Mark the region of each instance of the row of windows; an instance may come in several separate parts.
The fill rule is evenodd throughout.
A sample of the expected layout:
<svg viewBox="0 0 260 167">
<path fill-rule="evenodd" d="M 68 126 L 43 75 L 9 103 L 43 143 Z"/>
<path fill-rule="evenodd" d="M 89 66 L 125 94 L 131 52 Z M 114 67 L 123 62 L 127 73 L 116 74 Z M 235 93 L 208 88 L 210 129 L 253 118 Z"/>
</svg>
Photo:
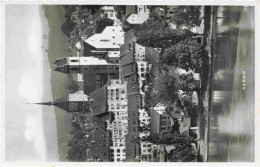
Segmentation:
<svg viewBox="0 0 260 167">
<path fill-rule="evenodd" d="M 119 91 L 118 87 L 117 89 L 110 89 L 111 92 L 115 92 L 113 91 L 119 92 Z M 123 93 L 126 91 L 124 90 L 120 91 Z M 108 89 L 108 91 L 109 91 L 109 90 Z"/>
<path fill-rule="evenodd" d="M 107 70 L 104 66 L 103 68 L 96 67 L 92 70 L 97 70 L 95 71 L 100 70 Z M 79 68 L 77 67 L 73 67 L 69 69 L 72 71 L 79 71 Z M 112 69 L 114 68 L 110 67 L 109 66 L 108 70 L 114 70 Z M 91 70 L 88 68 L 84 68 L 85 71 Z M 119 67 L 115 67 L 115 70 L 119 70 Z"/>
<path fill-rule="evenodd" d="M 127 107 L 123 106 L 121 108 L 119 107 L 118 107 L 114 108 L 116 107 L 111 107 L 111 111 L 112 110 L 118 109 L 116 110 L 125 109 Z"/>
</svg>

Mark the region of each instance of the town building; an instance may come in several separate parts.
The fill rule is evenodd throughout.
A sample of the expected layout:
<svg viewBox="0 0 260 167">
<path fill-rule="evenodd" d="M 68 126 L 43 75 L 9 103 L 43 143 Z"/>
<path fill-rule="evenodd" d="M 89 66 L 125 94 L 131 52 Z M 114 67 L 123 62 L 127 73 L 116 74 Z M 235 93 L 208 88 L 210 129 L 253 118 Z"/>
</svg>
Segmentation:
<svg viewBox="0 0 260 167">
<path fill-rule="evenodd" d="M 53 105 L 70 113 L 81 112 L 88 112 L 89 110 L 89 98 L 87 95 L 83 94 L 85 93 L 81 90 L 74 93 L 69 94 L 53 102 L 49 102 L 37 103 L 34 104 L 47 105 L 49 106 Z"/>
<path fill-rule="evenodd" d="M 119 63 L 120 59 L 120 51 L 109 51 L 105 54 L 104 58 L 107 62 L 112 63 Z"/>
<path fill-rule="evenodd" d="M 134 57 L 136 62 L 141 61 L 145 61 L 145 47 L 139 44 L 135 43 L 134 44 L 134 49 L 135 47 L 134 51 L 135 49 Z"/>
<path fill-rule="evenodd" d="M 165 135 L 169 134 L 169 131 L 171 127 L 171 119 L 170 115 L 166 112 L 166 109 L 164 105 L 160 103 L 157 103 L 151 110 L 151 135 Z"/>
<path fill-rule="evenodd" d="M 128 94 L 128 132 L 126 136 L 126 157 L 127 161 L 132 162 L 136 162 L 140 161 L 140 144 L 138 139 L 139 137 L 139 114 L 138 109 L 140 108 L 141 104 L 140 94 Z"/>
<path fill-rule="evenodd" d="M 141 24 L 145 22 L 149 17 L 149 15 L 147 14 L 133 14 L 129 15 L 126 19 L 126 21 L 130 24 Z"/>
<path fill-rule="evenodd" d="M 127 99 L 127 82 L 119 79 L 111 79 L 108 84 L 107 87 L 107 100 L 108 112 L 112 113 L 112 120 L 107 122 L 108 126 L 108 130 L 110 130 L 112 134 L 111 138 L 112 142 L 112 146 L 111 144 L 110 149 L 111 155 L 110 160 L 114 162 L 121 162 L 125 160 L 126 158 L 126 145 L 125 136 L 127 133 L 128 126 Z"/>
<path fill-rule="evenodd" d="M 126 21 L 130 24 L 141 24 L 145 22 L 149 17 L 150 12 L 148 8 L 146 7 L 148 6 L 142 5 L 138 5 L 137 8 L 137 13 L 133 13 L 129 15 L 126 19 Z"/>
<path fill-rule="evenodd" d="M 145 126 L 150 125 L 150 117 L 146 111 L 144 110 L 146 109 L 139 109 L 138 112 L 139 110 L 139 115 L 140 127 L 144 127 Z"/>
<path fill-rule="evenodd" d="M 123 43 L 124 45 L 124 31 L 123 31 L 121 26 L 107 26 L 103 31 L 102 33 L 97 33 L 88 38 L 84 41 L 84 55 L 87 56 L 94 56 L 103 58 L 105 54 L 109 51 L 120 51 L 120 47 Z"/>
<path fill-rule="evenodd" d="M 179 6 L 168 5 L 167 6 L 161 7 L 155 7 L 155 13 L 158 15 L 163 17 L 166 23 L 169 23 L 170 22 L 172 17 L 173 17 L 174 13 L 176 10 L 176 8 Z"/>
<path fill-rule="evenodd" d="M 149 14 L 150 12 L 147 6 L 145 5 L 137 5 L 137 14 Z"/>
<path fill-rule="evenodd" d="M 140 159 L 141 162 L 151 162 L 152 160 L 153 153 L 152 150 L 152 143 L 145 141 L 141 141 L 140 144 L 140 148 L 141 152 Z"/>
<path fill-rule="evenodd" d="M 139 135 L 138 135 L 141 140 L 150 135 L 150 117 L 146 111 L 144 110 L 146 109 L 139 109 Z M 141 162 L 151 162 L 152 154 L 152 144 L 150 142 L 144 141 L 140 141 L 140 158 Z"/>
<path fill-rule="evenodd" d="M 106 60 L 94 57 L 66 57 L 55 61 L 56 66 L 53 70 L 68 74 L 71 73 L 83 73 L 83 74 L 87 73 L 91 73 L 110 74 L 114 74 L 119 72 L 119 65 L 117 64 L 112 63 L 108 63 Z"/>
<path fill-rule="evenodd" d="M 108 18 L 112 20 L 118 19 L 117 18 L 117 13 L 114 8 L 114 6 L 104 6 L 102 7 L 103 13 L 107 18 Z"/>
<path fill-rule="evenodd" d="M 104 86 L 100 88 L 91 93 L 90 94 L 91 119 L 92 123 L 91 122 L 92 126 L 91 128 L 92 130 L 89 134 L 87 138 L 87 142 L 90 143 L 90 149 L 86 151 L 87 156 L 86 156 L 88 161 L 102 161 L 106 162 L 110 161 L 110 143 L 111 135 L 109 131 L 107 129 L 107 122 L 111 120 L 112 116 L 112 114 L 108 112 L 107 107 L 107 86 Z"/>
<path fill-rule="evenodd" d="M 127 83 L 128 82 L 117 79 L 112 79 L 114 80 L 110 80 L 110 84 L 107 87 L 107 95 L 108 111 L 111 112 L 115 113 L 115 115 L 120 115 L 122 114 L 117 114 L 117 112 L 121 112 L 126 113 L 127 111 Z M 126 119 L 124 118 L 119 118 L 122 119 Z M 117 120 L 117 117 L 116 118 Z"/>
<path fill-rule="evenodd" d="M 114 6 L 104 6 L 102 7 L 103 13 L 103 17 L 106 17 L 114 21 L 113 27 L 114 26 L 122 26 L 122 23 L 120 19 L 118 19 L 118 14 L 116 10 L 115 11 Z"/>
<path fill-rule="evenodd" d="M 128 123 L 127 119 L 123 120 L 115 120 L 110 123 L 108 123 L 108 128 L 107 128 L 112 134 L 111 138 L 112 142 L 111 146 L 110 147 L 110 152 L 111 158 L 110 156 L 110 161 L 115 162 L 121 162 L 125 160 L 126 158 L 126 142 L 125 137 L 127 133 Z"/>
<path fill-rule="evenodd" d="M 143 95 L 145 94 L 142 89 L 142 88 L 146 79 L 146 74 L 148 70 L 148 62 L 144 61 L 138 61 L 137 64 L 137 69 L 139 84 L 139 89 L 141 94 Z"/>
</svg>

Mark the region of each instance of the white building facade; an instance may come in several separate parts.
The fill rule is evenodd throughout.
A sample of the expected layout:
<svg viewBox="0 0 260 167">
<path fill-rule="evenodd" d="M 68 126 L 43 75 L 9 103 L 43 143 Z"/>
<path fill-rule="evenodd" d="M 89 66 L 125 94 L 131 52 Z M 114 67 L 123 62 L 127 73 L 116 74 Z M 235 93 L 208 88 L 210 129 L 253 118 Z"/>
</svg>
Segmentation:
<svg viewBox="0 0 260 167">
<path fill-rule="evenodd" d="M 146 111 L 144 110 L 146 109 L 139 109 L 139 124 L 140 128 L 144 128 L 144 130 L 140 131 L 139 132 L 139 138 L 142 139 L 150 135 L 150 130 L 146 128 L 150 127 L 150 117 Z M 141 153 L 140 159 L 142 162 L 151 161 L 152 153 L 152 144 L 149 142 L 145 141 L 141 141 L 140 143 L 140 147 Z"/>
<path fill-rule="evenodd" d="M 135 60 L 136 62 L 141 61 L 145 61 L 145 47 L 136 43 L 134 45 L 135 49 L 135 53 L 134 54 Z"/>
<path fill-rule="evenodd" d="M 114 80 L 110 80 L 110 84 L 107 87 L 107 99 L 108 111 L 113 113 L 114 117 L 113 121 L 109 123 L 108 124 L 108 128 L 112 133 L 112 141 L 113 143 L 111 147 L 110 145 L 111 157 L 111 161 L 116 162 L 121 162 L 126 159 L 126 153 L 125 135 L 127 134 L 128 122 L 127 117 L 128 119 L 127 108 L 127 82 L 117 79 L 112 79 Z"/>
<path fill-rule="evenodd" d="M 105 6 L 103 7 L 102 8 L 104 17 L 106 17 L 114 21 L 114 24 L 112 25 L 117 26 L 122 26 L 122 22 L 121 22 L 119 18 L 118 20 L 118 14 L 116 10 L 115 11 L 114 6 Z"/>
<path fill-rule="evenodd" d="M 69 94 L 69 101 L 71 102 L 76 101 L 80 101 L 85 102 L 89 101 L 89 97 L 85 94 L 84 95 L 84 91 L 82 90 L 80 90 L 74 93 Z"/>
<path fill-rule="evenodd" d="M 96 48 L 120 48 L 120 45 L 124 44 L 124 32 L 120 26 L 107 26 L 103 31 L 103 32 L 99 34 L 95 34 L 84 41 L 87 43 L 91 45 Z"/>
<path fill-rule="evenodd" d="M 137 8 L 137 13 L 134 13 L 130 15 L 125 19 L 131 24 L 141 24 L 145 22 L 149 17 L 150 12 L 148 8 L 146 7 L 148 6 L 142 5 L 138 5 Z"/>
</svg>

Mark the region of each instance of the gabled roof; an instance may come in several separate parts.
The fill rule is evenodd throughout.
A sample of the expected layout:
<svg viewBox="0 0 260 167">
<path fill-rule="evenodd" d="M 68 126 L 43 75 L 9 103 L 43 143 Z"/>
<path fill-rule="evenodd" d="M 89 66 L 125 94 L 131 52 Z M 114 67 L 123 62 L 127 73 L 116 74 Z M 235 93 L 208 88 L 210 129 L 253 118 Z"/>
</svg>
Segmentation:
<svg viewBox="0 0 260 167">
<path fill-rule="evenodd" d="M 129 84 L 128 82 L 127 86 L 127 90 L 128 94 L 138 94 L 139 92 L 139 87 L 138 83 Z"/>
<path fill-rule="evenodd" d="M 93 115 L 95 116 L 99 116 L 103 114 L 107 113 L 107 86 L 105 86 L 99 89 L 94 92 L 90 93 L 90 102 L 91 100 L 90 106 L 92 110 Z"/>
<path fill-rule="evenodd" d="M 126 54 L 121 56 L 120 66 L 126 66 L 127 65 L 135 62 L 134 56 L 134 52 L 132 48 L 132 50 Z"/>
<path fill-rule="evenodd" d="M 94 73 L 88 73 L 84 74 L 84 92 L 86 95 L 90 95 L 90 93 L 94 92 L 96 89 L 96 74 Z"/>
<path fill-rule="evenodd" d="M 129 64 L 125 66 L 122 67 L 122 75 L 123 77 L 127 77 L 133 74 L 137 73 L 137 64 L 136 63 L 132 63 L 130 64 Z"/>
<path fill-rule="evenodd" d="M 105 162 L 108 162 L 110 158 L 110 140 L 111 136 L 109 131 L 107 130 L 106 129 L 106 120 L 110 120 L 110 114 L 107 114 L 101 117 L 93 117 L 92 120 L 95 125 L 96 128 L 94 132 L 88 137 L 87 142 L 90 143 L 91 143 L 91 147 L 89 151 L 87 152 L 90 154 L 87 154 L 87 159 L 91 159 L 94 157 L 96 157 L 101 160 Z"/>
<path fill-rule="evenodd" d="M 123 31 L 121 26 L 107 26 L 103 31 L 102 33 L 98 34 L 98 33 L 93 35 L 85 40 L 85 42 L 97 49 L 100 48 L 115 49 L 115 48 L 119 49 L 120 48 L 119 44 L 120 45 L 124 44 L 124 31 Z"/>
<path fill-rule="evenodd" d="M 137 155 L 138 157 L 139 155 L 139 148 L 138 143 L 134 142 L 138 137 L 139 132 L 138 131 L 139 109 L 139 104 L 141 100 L 140 97 L 140 95 L 128 95 L 128 132 L 126 136 L 126 157 L 127 161 L 138 161 L 135 159 Z"/>
</svg>

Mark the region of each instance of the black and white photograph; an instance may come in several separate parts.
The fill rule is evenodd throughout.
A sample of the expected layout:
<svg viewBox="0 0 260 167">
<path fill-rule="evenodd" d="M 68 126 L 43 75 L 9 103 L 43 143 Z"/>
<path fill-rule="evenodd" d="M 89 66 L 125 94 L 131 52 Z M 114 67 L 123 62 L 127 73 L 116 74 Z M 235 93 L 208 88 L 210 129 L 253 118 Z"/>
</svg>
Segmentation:
<svg viewBox="0 0 260 167">
<path fill-rule="evenodd" d="M 5 77 L 4 116 L 4 162 L 118 162 L 190 162 L 255 162 L 256 141 L 255 114 L 255 42 L 255 6 L 229 5 L 178 5 L 172 4 L 151 5 L 147 0 L 145 4 L 121 5 L 101 4 L 4 4 Z"/>
</svg>

